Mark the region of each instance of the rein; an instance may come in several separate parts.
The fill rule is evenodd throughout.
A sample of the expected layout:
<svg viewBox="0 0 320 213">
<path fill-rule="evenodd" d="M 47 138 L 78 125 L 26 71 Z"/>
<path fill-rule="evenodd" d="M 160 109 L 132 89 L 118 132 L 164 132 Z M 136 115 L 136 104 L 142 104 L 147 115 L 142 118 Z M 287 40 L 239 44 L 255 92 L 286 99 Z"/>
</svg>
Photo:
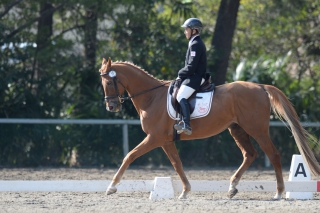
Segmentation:
<svg viewBox="0 0 320 213">
<path fill-rule="evenodd" d="M 118 85 L 117 87 L 117 82 L 121 84 L 124 89 L 126 90 L 125 87 L 119 79 L 115 76 L 113 77 L 112 77 L 114 84 L 116 92 L 116 94 L 114 95 L 109 96 L 105 96 L 104 100 L 105 100 L 107 103 L 108 99 L 119 98 L 120 103 L 122 103 L 126 100 L 129 100 L 133 98 L 143 94 L 159 88 L 171 82 L 164 83 L 158 86 L 148 89 L 132 95 L 133 96 L 124 97 L 120 95 L 119 94 Z M 108 72 L 100 74 L 101 76 L 108 75 Z"/>
<path fill-rule="evenodd" d="M 165 83 L 164 83 L 160 85 L 153 88 L 148 89 L 138 93 L 131 96 L 121 98 L 124 100 L 128 100 L 140 95 L 151 91 L 159 88 L 169 83 L 169 82 Z M 118 80 L 119 83 L 124 87 L 122 83 Z"/>
</svg>

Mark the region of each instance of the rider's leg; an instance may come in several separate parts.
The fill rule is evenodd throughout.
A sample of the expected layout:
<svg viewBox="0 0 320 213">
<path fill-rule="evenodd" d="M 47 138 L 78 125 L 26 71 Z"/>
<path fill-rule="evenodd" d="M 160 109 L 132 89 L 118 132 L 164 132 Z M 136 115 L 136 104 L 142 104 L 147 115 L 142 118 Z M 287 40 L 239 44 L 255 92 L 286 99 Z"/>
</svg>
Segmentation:
<svg viewBox="0 0 320 213">
<path fill-rule="evenodd" d="M 175 129 L 178 130 L 178 134 L 182 133 L 183 132 L 186 134 L 190 135 L 192 132 L 192 130 L 190 126 L 190 110 L 189 105 L 187 99 L 193 94 L 195 90 L 192 88 L 185 85 L 182 85 L 177 95 L 177 99 L 180 104 L 183 121 L 182 121 L 175 125 L 174 126 Z"/>
<path fill-rule="evenodd" d="M 181 113 L 183 118 L 183 122 L 179 122 L 179 126 L 181 126 L 181 131 L 178 131 L 179 134 L 183 132 L 188 135 L 190 135 L 192 134 L 192 130 L 190 124 L 190 111 L 189 104 L 187 100 L 188 99 L 182 98 L 184 99 L 181 99 L 179 103 L 180 103 Z"/>
</svg>

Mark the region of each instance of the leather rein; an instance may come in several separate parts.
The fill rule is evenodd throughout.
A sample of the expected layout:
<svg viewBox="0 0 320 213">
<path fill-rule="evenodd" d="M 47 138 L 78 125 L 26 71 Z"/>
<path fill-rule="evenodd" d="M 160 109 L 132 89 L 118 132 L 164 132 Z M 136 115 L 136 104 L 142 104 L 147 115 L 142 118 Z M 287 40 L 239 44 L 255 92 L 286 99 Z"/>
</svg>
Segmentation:
<svg viewBox="0 0 320 213">
<path fill-rule="evenodd" d="M 100 76 L 103 76 L 108 75 L 112 78 L 114 85 L 116 93 L 115 95 L 105 96 L 104 98 L 105 102 L 107 102 L 111 99 L 113 99 L 118 98 L 120 103 L 122 103 L 126 100 L 129 100 L 133 98 L 143 94 L 159 88 L 171 82 L 164 83 L 158 86 L 145 90 L 142 91 L 138 93 L 134 94 L 131 96 L 125 97 L 119 94 L 119 92 L 117 82 L 126 90 L 125 87 L 119 79 L 115 76 L 111 77 L 109 74 L 110 70 L 109 72 L 101 73 Z"/>
</svg>

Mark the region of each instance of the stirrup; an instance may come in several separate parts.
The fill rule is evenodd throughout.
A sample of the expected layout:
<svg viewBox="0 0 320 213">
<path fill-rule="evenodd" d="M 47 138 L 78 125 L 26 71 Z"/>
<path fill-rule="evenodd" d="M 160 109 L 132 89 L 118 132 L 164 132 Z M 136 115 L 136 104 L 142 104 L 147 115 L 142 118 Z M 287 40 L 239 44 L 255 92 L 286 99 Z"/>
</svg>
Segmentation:
<svg viewBox="0 0 320 213">
<path fill-rule="evenodd" d="M 174 127 L 177 131 L 177 134 L 186 133 L 184 134 L 190 135 L 192 134 L 192 130 L 190 126 L 186 125 L 186 124 L 183 120 L 181 121 L 177 124 L 174 125 Z"/>
<path fill-rule="evenodd" d="M 178 134 L 180 134 L 184 126 L 184 121 L 180 121 L 178 124 L 174 124 L 174 130 L 175 128 L 178 132 Z"/>
</svg>

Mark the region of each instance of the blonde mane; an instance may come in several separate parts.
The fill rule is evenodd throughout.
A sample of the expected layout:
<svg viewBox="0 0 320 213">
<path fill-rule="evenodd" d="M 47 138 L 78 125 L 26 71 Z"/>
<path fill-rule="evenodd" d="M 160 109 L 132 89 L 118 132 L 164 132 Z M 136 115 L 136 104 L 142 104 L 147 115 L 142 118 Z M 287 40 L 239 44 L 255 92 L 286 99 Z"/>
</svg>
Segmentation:
<svg viewBox="0 0 320 213">
<path fill-rule="evenodd" d="M 152 75 L 147 72 L 147 71 L 140 67 L 130 62 L 126 61 L 115 61 L 117 62 L 112 62 L 112 66 L 114 64 L 125 64 L 133 67 L 142 71 L 144 72 L 142 73 L 144 73 L 151 78 L 158 81 L 162 83 L 170 82 L 173 80 L 162 80 L 158 79 Z"/>
</svg>

